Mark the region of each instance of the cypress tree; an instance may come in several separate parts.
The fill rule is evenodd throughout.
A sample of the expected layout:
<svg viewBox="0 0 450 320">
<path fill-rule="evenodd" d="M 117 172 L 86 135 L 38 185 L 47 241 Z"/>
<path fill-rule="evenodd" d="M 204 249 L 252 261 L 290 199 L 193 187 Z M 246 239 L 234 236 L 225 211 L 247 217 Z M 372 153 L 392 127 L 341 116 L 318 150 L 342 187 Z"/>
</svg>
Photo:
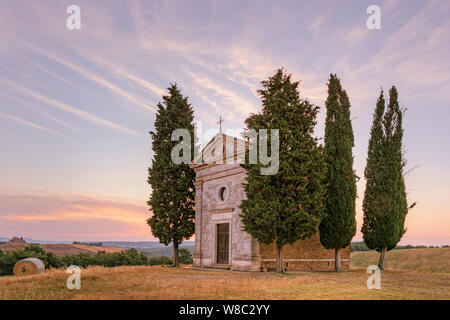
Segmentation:
<svg viewBox="0 0 450 320">
<path fill-rule="evenodd" d="M 350 243 L 356 231 L 355 212 L 356 188 L 356 181 L 353 169 L 353 161 L 352 148 L 354 145 L 354 139 L 352 126 L 350 116 L 350 102 L 346 91 L 342 89 L 339 78 L 331 73 L 328 85 L 328 97 L 325 104 L 327 109 L 325 128 L 325 139 L 324 155 L 326 166 L 326 178 L 327 183 L 325 199 L 325 211 L 326 213 L 319 226 L 320 236 L 320 241 L 325 248 L 335 250 L 335 271 L 341 271 L 340 249 L 347 247 Z"/>
<path fill-rule="evenodd" d="M 194 114 L 193 109 L 189 103 L 187 97 L 183 97 L 176 84 L 172 84 L 168 89 L 169 94 L 163 97 L 164 104 L 158 103 L 158 109 L 154 126 L 156 130 L 150 132 L 154 154 L 152 165 L 148 170 L 148 182 L 151 186 L 152 192 L 148 204 L 153 214 L 147 221 L 151 229 L 153 235 L 166 245 L 173 243 L 173 265 L 178 268 L 178 247 L 184 239 L 188 239 L 194 234 L 195 228 L 194 217 L 195 189 L 194 185 L 195 173 L 188 163 L 174 164 L 171 158 L 171 151 L 178 141 L 171 141 L 172 132 L 177 129 L 187 129 L 191 134 L 191 160 L 194 153 L 194 126 L 193 122 Z"/>
<path fill-rule="evenodd" d="M 405 163 L 402 147 L 403 130 L 402 126 L 403 112 L 399 106 L 397 89 L 393 86 L 389 92 L 389 102 L 386 111 L 384 95 L 382 90 L 376 106 L 369 144 L 367 163 L 365 170 L 366 186 L 363 203 L 364 220 L 362 228 L 363 237 L 367 246 L 380 252 L 379 267 L 384 271 L 386 252 L 394 248 L 406 231 L 404 227 L 405 218 L 409 208 L 413 207 L 415 203 L 408 208 L 403 173 Z"/>
<path fill-rule="evenodd" d="M 261 243 L 269 245 L 275 242 L 277 251 L 276 260 L 277 272 L 284 272 L 282 249 L 287 244 L 291 244 L 297 240 L 308 238 L 317 233 L 319 223 L 323 214 L 324 178 L 324 166 L 322 150 L 313 134 L 318 108 L 307 101 L 299 98 L 298 82 L 291 82 L 291 75 L 287 75 L 283 69 L 279 69 L 274 76 L 262 82 L 262 90 L 257 90 L 262 100 L 262 113 L 253 114 L 245 121 L 247 130 L 272 129 L 279 129 L 279 169 L 277 173 L 272 175 L 261 175 L 260 170 L 264 166 L 258 157 L 257 164 L 249 164 L 249 150 L 246 154 L 246 161 L 242 165 L 247 171 L 247 183 L 243 185 L 248 199 L 242 201 L 241 206 L 242 212 L 241 216 L 245 231 L 250 234 Z"/>
</svg>

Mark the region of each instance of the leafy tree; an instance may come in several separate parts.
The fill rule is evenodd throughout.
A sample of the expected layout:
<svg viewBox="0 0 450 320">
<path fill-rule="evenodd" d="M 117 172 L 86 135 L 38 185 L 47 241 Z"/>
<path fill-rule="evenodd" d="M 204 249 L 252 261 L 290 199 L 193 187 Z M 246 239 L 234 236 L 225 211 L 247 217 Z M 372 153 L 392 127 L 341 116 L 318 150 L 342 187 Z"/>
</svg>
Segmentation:
<svg viewBox="0 0 450 320">
<path fill-rule="evenodd" d="M 169 94 L 163 97 L 164 105 L 159 102 L 155 123 L 155 131 L 150 132 L 152 139 L 152 148 L 155 154 L 149 171 L 148 182 L 152 188 L 152 193 L 148 202 L 153 215 L 147 220 L 153 235 L 166 245 L 173 243 L 174 257 L 173 264 L 176 268 L 179 264 L 178 259 L 178 247 L 184 239 L 191 237 L 195 231 L 194 216 L 195 189 L 194 185 L 195 173 L 193 169 L 189 167 L 189 163 L 176 164 L 172 161 L 171 152 L 178 141 L 171 141 L 172 133 L 177 129 L 187 129 L 191 135 L 191 154 L 189 158 L 193 159 L 194 149 L 194 140 L 193 109 L 189 103 L 187 98 L 183 96 L 175 83 L 168 88 Z"/>
<path fill-rule="evenodd" d="M 179 251 L 179 263 L 184 264 L 192 264 L 193 262 L 192 254 L 191 253 L 188 249 L 184 248 L 181 248 Z"/>
<path fill-rule="evenodd" d="M 328 249 L 335 249 L 335 271 L 341 271 L 340 249 L 347 247 L 350 243 L 356 231 L 355 212 L 356 188 L 356 181 L 353 169 L 353 161 L 352 148 L 354 145 L 354 139 L 352 126 L 350 116 L 350 102 L 347 93 L 342 87 L 339 78 L 331 73 L 328 85 L 328 96 L 326 103 L 327 112 L 325 124 L 325 139 L 324 156 L 327 170 L 326 173 L 327 183 L 325 201 L 325 211 L 326 213 L 319 226 L 320 236 L 320 240 L 323 246 Z"/>
<path fill-rule="evenodd" d="M 385 112 L 385 100 L 382 90 L 378 100 L 374 115 L 369 144 L 367 162 L 365 170 L 366 186 L 363 203 L 364 220 L 362 230 L 364 241 L 370 249 L 375 249 L 380 253 L 379 268 L 384 271 L 386 251 L 393 250 L 405 232 L 404 223 L 407 211 L 415 205 L 415 202 L 408 208 L 403 174 L 403 170 L 406 163 L 403 157 L 402 144 L 403 130 L 402 125 L 403 111 L 399 106 L 397 89 L 393 86 L 389 92 L 389 103 Z"/>
<path fill-rule="evenodd" d="M 277 173 L 272 175 L 261 175 L 260 169 L 268 166 L 262 164 L 259 156 L 256 164 L 249 164 L 249 151 L 246 152 L 246 161 L 242 165 L 247 171 L 247 182 L 244 186 L 247 198 L 241 202 L 241 215 L 245 230 L 261 243 L 268 244 L 275 242 L 277 254 L 276 260 L 277 272 L 284 272 L 284 267 L 282 250 L 285 245 L 293 243 L 297 240 L 308 238 L 317 233 L 319 223 L 323 213 L 324 180 L 324 164 L 322 150 L 313 134 L 318 108 L 306 100 L 299 99 L 298 82 L 291 82 L 291 75 L 287 75 L 284 69 L 279 69 L 273 76 L 266 80 L 262 81 L 262 89 L 258 91 L 262 101 L 262 112 L 250 115 L 245 121 L 247 130 L 254 129 L 267 129 L 270 134 L 270 129 L 279 129 L 279 169 Z M 267 140 L 269 151 L 272 143 L 270 136 Z"/>
</svg>

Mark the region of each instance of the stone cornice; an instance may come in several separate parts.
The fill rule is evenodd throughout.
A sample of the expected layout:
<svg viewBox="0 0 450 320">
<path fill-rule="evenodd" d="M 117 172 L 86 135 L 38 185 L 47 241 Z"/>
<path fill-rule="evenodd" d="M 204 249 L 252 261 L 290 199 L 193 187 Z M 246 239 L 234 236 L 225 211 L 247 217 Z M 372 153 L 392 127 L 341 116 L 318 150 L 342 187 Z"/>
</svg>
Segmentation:
<svg viewBox="0 0 450 320">
<path fill-rule="evenodd" d="M 233 168 L 228 169 L 210 173 L 202 175 L 197 172 L 196 183 L 205 182 L 207 181 L 225 177 L 228 176 L 240 174 L 246 172 L 246 170 L 240 167 L 233 166 Z"/>
<path fill-rule="evenodd" d="M 210 209 L 209 212 L 210 214 L 221 213 L 232 212 L 236 209 L 233 207 L 229 207 L 231 208 L 224 208 Z"/>
</svg>

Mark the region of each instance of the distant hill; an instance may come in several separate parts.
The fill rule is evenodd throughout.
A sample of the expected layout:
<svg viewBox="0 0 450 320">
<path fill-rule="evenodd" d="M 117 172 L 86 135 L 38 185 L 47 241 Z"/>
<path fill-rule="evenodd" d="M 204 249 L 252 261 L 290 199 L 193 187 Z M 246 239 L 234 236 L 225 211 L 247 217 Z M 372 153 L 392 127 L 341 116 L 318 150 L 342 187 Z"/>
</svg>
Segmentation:
<svg viewBox="0 0 450 320">
<path fill-rule="evenodd" d="M 75 241 L 78 241 L 82 243 L 101 243 L 105 246 L 119 247 L 124 248 L 134 248 L 138 249 L 151 248 L 165 248 L 172 247 L 172 245 L 166 246 L 158 241 L 135 241 L 137 242 L 129 241 L 103 241 L 99 240 L 93 241 L 80 241 L 76 239 L 72 241 L 60 241 L 38 240 L 30 238 L 23 238 L 28 243 L 51 244 L 71 244 Z M 194 246 L 194 241 L 183 241 L 179 248 L 187 246 L 187 247 Z M 7 242 L 11 239 L 7 237 L 0 237 L 0 242 Z"/>
<path fill-rule="evenodd" d="M 173 253 L 172 243 L 167 246 L 157 241 L 140 241 L 136 242 L 130 241 L 83 241 L 79 244 L 75 244 L 71 241 L 55 241 L 39 240 L 28 238 L 23 239 L 28 243 L 25 245 L 34 244 L 40 244 L 46 251 L 53 252 L 56 256 L 61 256 L 80 253 L 85 253 L 94 254 L 98 251 L 103 251 L 112 252 L 119 251 L 126 249 L 134 248 L 143 253 L 149 257 L 162 256 L 172 257 Z M 25 247 L 24 245 L 7 243 L 0 244 L 0 250 L 7 251 Z M 178 247 L 182 248 L 186 248 L 193 254 L 195 241 L 185 241 Z M 94 246 L 86 244 L 91 242 L 104 244 L 101 246 Z M 11 238 L 0 237 L 0 242 L 7 242 Z"/>
<path fill-rule="evenodd" d="M 172 244 L 171 244 L 167 246 L 163 244 L 158 241 L 142 241 L 138 242 L 126 241 L 99 241 L 103 243 L 103 245 L 119 247 L 126 248 L 147 249 L 152 249 L 161 248 L 159 249 L 168 248 L 172 248 Z M 183 242 L 180 246 L 180 248 L 185 247 L 189 247 L 194 246 L 194 241 L 183 241 Z"/>
<path fill-rule="evenodd" d="M 386 265 L 386 269 L 409 270 L 432 273 L 450 273 L 450 248 L 426 248 L 424 249 L 392 250 L 387 252 Z M 379 253 L 375 251 L 364 251 L 362 252 L 353 252 L 351 255 L 351 267 L 366 267 L 370 265 L 378 265 Z"/>
<path fill-rule="evenodd" d="M 141 252 L 145 254 L 145 255 L 149 257 L 162 256 L 173 257 L 173 249 L 171 245 L 170 247 L 158 248 L 136 248 Z M 194 251 L 194 247 L 193 245 L 187 246 L 189 245 L 182 245 L 184 246 L 180 246 L 180 248 L 184 248 L 188 249 L 192 255 Z"/>
<path fill-rule="evenodd" d="M 27 243 L 31 243 L 48 244 L 70 244 L 73 242 L 71 241 L 54 241 L 42 240 L 38 240 L 30 238 L 23 238 Z M 5 237 L 0 237 L 0 242 L 7 242 L 12 238 Z"/>
<path fill-rule="evenodd" d="M 51 252 L 57 256 L 61 257 L 74 254 L 83 253 L 94 255 L 99 251 L 105 251 L 109 253 L 115 252 L 119 252 L 124 250 L 124 248 L 113 247 L 105 246 L 94 246 L 83 244 L 66 244 L 58 243 L 60 244 L 53 243 L 48 244 L 38 244 L 46 251 Z M 30 245 L 30 243 L 8 243 L 4 244 L 0 244 L 0 250 L 5 251 L 10 251 L 18 249 L 22 249 L 26 246 Z"/>
</svg>

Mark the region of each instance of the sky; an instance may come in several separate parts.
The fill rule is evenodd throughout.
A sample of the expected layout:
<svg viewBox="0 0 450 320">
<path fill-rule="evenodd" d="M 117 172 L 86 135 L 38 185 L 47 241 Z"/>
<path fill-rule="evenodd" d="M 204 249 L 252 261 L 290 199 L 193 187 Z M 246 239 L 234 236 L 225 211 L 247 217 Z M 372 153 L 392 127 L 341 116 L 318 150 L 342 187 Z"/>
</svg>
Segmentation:
<svg viewBox="0 0 450 320">
<path fill-rule="evenodd" d="M 257 94 L 262 82 L 283 66 L 299 84 L 300 95 L 320 107 L 316 135 L 322 138 L 324 129 L 324 105 L 330 73 L 337 73 L 349 95 L 355 136 L 354 167 L 359 176 L 363 177 L 373 111 L 381 88 L 387 91 L 393 84 L 398 88 L 400 105 L 406 109 L 404 143 L 407 161 L 406 180 L 408 200 L 418 204 L 406 217 L 407 232 L 400 243 L 435 245 L 450 244 L 450 151 L 448 147 L 450 105 L 450 3 L 446 1 L 254 1 L 217 1 L 207 0 L 185 1 L 50 1 L 0 0 L 0 237 L 21 236 L 45 240 L 154 240 L 146 221 L 150 214 L 146 203 L 151 191 L 147 181 L 147 171 L 152 159 L 150 132 L 153 128 L 156 106 L 171 83 L 177 83 L 194 108 L 195 120 L 202 123 L 205 137 L 218 130 L 217 122 L 220 115 L 225 119 L 223 130 L 242 130 L 249 113 L 261 111 L 261 101 Z M 67 7 L 73 3 L 80 7 L 81 29 L 67 29 Z M 380 7 L 381 29 L 368 30 L 366 22 L 370 15 L 365 11 L 373 3 Z M 356 240 L 361 240 L 362 204 L 365 182 L 362 178 L 358 183 Z"/>
</svg>

